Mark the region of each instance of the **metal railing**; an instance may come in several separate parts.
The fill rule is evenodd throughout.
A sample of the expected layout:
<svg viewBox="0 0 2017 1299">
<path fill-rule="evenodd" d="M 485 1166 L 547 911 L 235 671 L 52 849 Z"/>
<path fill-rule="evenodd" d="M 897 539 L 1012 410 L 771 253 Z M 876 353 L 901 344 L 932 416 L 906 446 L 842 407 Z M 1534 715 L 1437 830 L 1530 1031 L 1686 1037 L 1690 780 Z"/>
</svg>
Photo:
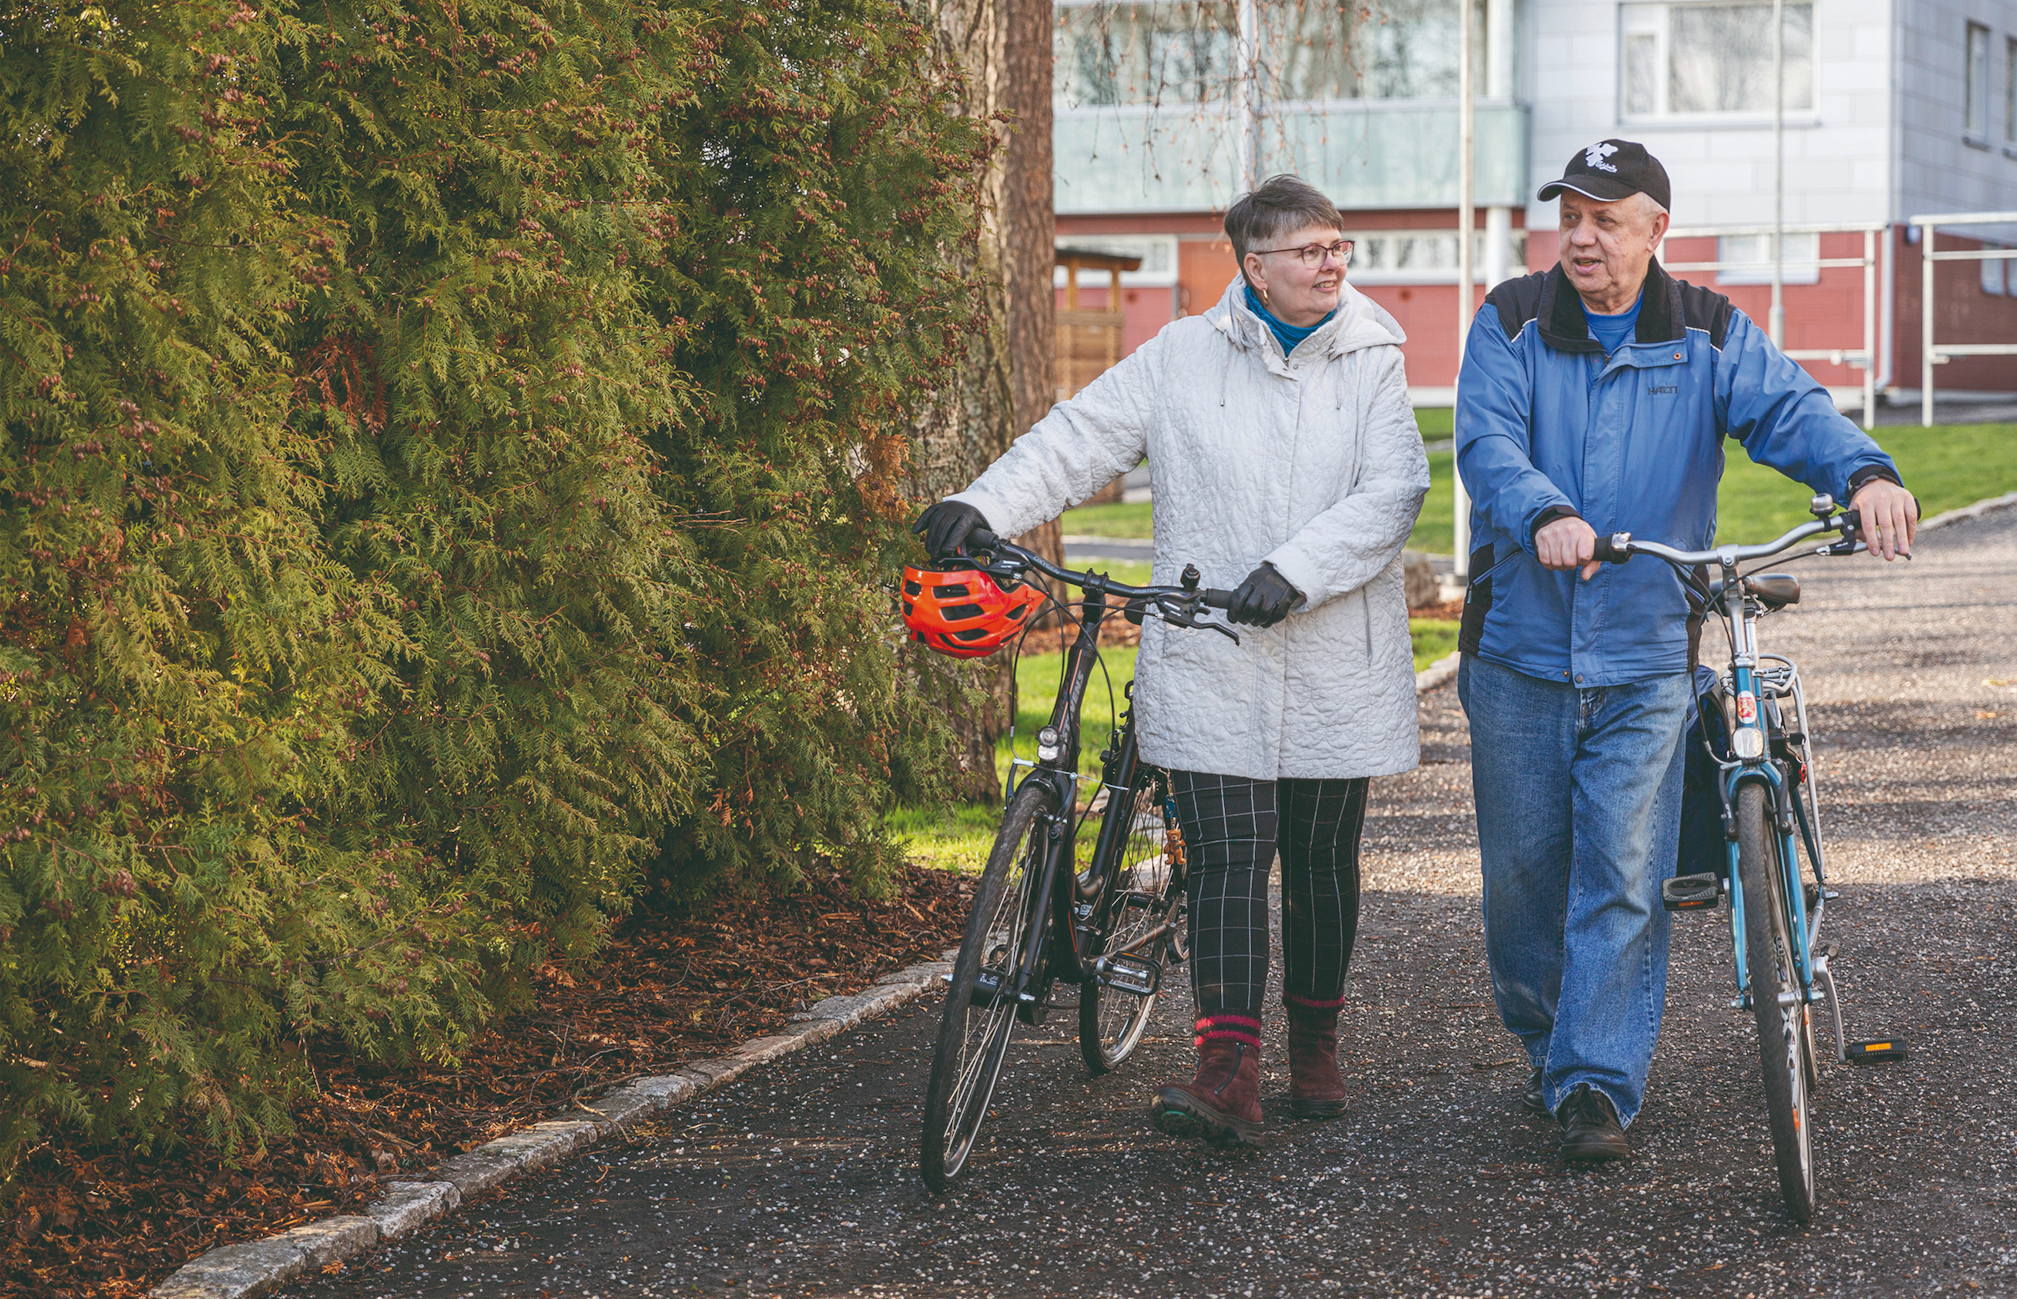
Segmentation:
<svg viewBox="0 0 2017 1299">
<path fill-rule="evenodd" d="M 1862 369 L 1862 424 L 1865 429 L 1874 428 L 1876 415 L 1876 357 L 1878 341 L 1878 269 L 1881 243 L 1888 252 L 1888 242 L 1879 238 L 1886 228 L 1882 222 L 1826 225 L 1787 225 L 1780 228 L 1782 234 L 1813 234 L 1817 237 L 1829 234 L 1863 234 L 1863 254 L 1859 257 L 1819 257 L 1781 260 L 1781 269 L 1798 271 L 1858 267 L 1863 270 L 1863 341 L 1860 349 L 1783 349 L 1786 356 L 1797 361 L 1818 360 Z M 1684 227 L 1668 230 L 1665 240 L 1743 236 L 1773 236 L 1773 226 Z M 1668 271 L 1749 271 L 1770 274 L 1772 261 L 1717 261 L 1663 263 Z"/>
<path fill-rule="evenodd" d="M 1984 261 L 2017 259 L 2017 249 L 2009 248 L 1935 251 L 1937 226 L 1999 225 L 2017 223 L 2017 211 L 1914 215 L 1907 222 L 1922 231 L 1922 426 L 1933 425 L 1935 397 L 1934 367 L 1958 357 L 2017 355 L 2017 343 L 1935 344 L 1935 263 L 1941 261 Z"/>
</svg>

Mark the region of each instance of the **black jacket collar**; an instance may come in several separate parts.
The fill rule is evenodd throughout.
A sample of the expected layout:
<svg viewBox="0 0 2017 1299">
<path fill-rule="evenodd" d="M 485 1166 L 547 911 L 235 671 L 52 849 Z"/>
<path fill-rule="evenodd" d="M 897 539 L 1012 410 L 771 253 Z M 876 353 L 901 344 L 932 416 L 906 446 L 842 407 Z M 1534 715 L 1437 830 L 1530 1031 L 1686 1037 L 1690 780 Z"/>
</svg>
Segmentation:
<svg viewBox="0 0 2017 1299">
<path fill-rule="evenodd" d="M 1537 312 L 1538 329 L 1547 346 L 1557 351 L 1602 353 L 1602 347 L 1590 334 L 1580 298 L 1569 284 L 1559 262 L 1546 275 Z M 1670 277 L 1655 258 L 1651 260 L 1642 290 L 1641 307 L 1636 323 L 1634 341 L 1638 343 L 1680 342 L 1686 334 L 1680 282 Z"/>
</svg>

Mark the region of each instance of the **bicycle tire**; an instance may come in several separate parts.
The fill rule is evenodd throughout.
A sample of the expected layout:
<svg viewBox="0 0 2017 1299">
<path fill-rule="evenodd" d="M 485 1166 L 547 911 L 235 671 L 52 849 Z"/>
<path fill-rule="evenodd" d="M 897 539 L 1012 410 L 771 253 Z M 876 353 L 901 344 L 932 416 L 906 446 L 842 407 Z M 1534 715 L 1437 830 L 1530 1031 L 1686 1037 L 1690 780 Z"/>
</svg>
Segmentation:
<svg viewBox="0 0 2017 1299">
<path fill-rule="evenodd" d="M 1032 911 L 1027 894 L 1033 884 L 1030 858 L 1041 845 L 1041 814 L 1051 809 L 1055 797 L 1049 786 L 1030 780 L 1013 797 L 986 862 L 943 1007 L 926 1098 L 920 1149 L 920 1172 L 930 1189 L 941 1192 L 962 1176 L 993 1097 L 1016 1019 L 1014 1002 L 998 999 L 983 1007 L 973 1004 L 979 974 L 990 961 L 1013 968 L 1015 955 L 1026 943 Z"/>
<path fill-rule="evenodd" d="M 1810 1092 L 1806 1084 L 1813 1067 L 1807 1057 L 1810 1040 L 1805 1003 L 1781 1004 L 1781 994 L 1799 992 L 1798 974 L 1792 959 L 1779 843 L 1767 811 L 1767 791 L 1760 782 L 1746 782 L 1739 790 L 1736 809 L 1739 844 L 1739 865 L 1744 901 L 1745 950 L 1753 1013 L 1758 1028 L 1761 1069 L 1780 1188 L 1789 1215 L 1802 1225 L 1812 1220 L 1815 1205 Z"/>
<path fill-rule="evenodd" d="M 1166 832 L 1155 769 L 1137 763 L 1134 783 L 1124 798 L 1110 800 L 1105 816 L 1125 818 L 1126 831 L 1112 836 L 1114 860 L 1094 912 L 1094 940 L 1089 946 L 1088 961 L 1111 955 L 1165 923 L 1182 903 L 1181 880 L 1171 871 L 1166 856 Z M 1084 1063 L 1095 1077 L 1110 1071 L 1132 1054 L 1146 1027 L 1159 994 L 1142 994 L 1094 980 L 1081 986 L 1079 993 L 1079 1037 Z M 1139 954 L 1165 975 L 1170 943 L 1168 935 L 1155 940 Z M 1099 872 L 1104 863 L 1092 863 L 1092 869 Z"/>
</svg>

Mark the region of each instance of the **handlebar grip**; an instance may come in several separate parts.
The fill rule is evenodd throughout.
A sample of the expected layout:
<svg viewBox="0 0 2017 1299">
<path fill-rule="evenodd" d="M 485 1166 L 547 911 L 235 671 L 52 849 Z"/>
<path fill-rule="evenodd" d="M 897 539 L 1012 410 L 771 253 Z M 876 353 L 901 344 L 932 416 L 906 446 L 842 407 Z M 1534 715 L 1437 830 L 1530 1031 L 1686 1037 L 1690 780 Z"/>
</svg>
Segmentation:
<svg viewBox="0 0 2017 1299">
<path fill-rule="evenodd" d="M 1230 609 L 1234 594 L 1231 590 L 1214 588 L 1207 588 L 1202 593 L 1202 606 L 1222 610 Z"/>
<path fill-rule="evenodd" d="M 985 528 L 976 527 L 969 532 L 961 543 L 961 549 L 969 552 L 994 550 L 1000 541 L 996 534 Z"/>
<path fill-rule="evenodd" d="M 1631 558 L 1630 550 L 1622 550 L 1614 543 L 1618 537 L 1623 537 L 1629 546 L 1629 534 L 1600 534 L 1594 538 L 1592 558 L 1595 562 L 1616 563 L 1623 563 Z"/>
</svg>

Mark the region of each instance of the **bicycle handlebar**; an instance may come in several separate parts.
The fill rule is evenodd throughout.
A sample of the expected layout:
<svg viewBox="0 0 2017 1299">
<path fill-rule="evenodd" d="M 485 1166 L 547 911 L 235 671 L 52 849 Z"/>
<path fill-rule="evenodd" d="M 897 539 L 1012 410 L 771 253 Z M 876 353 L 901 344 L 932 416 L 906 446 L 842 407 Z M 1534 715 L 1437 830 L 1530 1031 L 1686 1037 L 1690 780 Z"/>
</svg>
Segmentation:
<svg viewBox="0 0 2017 1299">
<path fill-rule="evenodd" d="M 1682 567 L 1711 564 L 1731 568 L 1743 561 L 1776 555 L 1811 537 L 1828 532 L 1840 532 L 1843 539 L 1820 548 L 1814 553 L 1851 554 L 1861 545 L 1858 535 L 1859 521 L 1857 512 L 1850 509 L 1799 525 L 1772 542 L 1749 546 L 1726 546 L 1700 551 L 1683 551 L 1655 542 L 1635 540 L 1628 532 L 1596 536 L 1592 556 L 1596 562 L 1623 563 L 1638 554 L 1647 554 Z"/>
<path fill-rule="evenodd" d="M 1052 578 L 1083 589 L 1092 575 L 1088 572 L 1074 571 L 1052 564 L 1041 556 L 1006 541 L 985 528 L 976 528 L 967 535 L 962 548 L 970 552 L 1010 552 L 1022 565 L 1034 568 Z M 1201 607 L 1222 610 L 1230 609 L 1233 591 L 1216 588 L 1187 588 L 1180 586 L 1159 586 L 1137 587 L 1108 580 L 1104 590 L 1128 599 L 1176 599 L 1188 602 L 1194 601 Z"/>
</svg>

